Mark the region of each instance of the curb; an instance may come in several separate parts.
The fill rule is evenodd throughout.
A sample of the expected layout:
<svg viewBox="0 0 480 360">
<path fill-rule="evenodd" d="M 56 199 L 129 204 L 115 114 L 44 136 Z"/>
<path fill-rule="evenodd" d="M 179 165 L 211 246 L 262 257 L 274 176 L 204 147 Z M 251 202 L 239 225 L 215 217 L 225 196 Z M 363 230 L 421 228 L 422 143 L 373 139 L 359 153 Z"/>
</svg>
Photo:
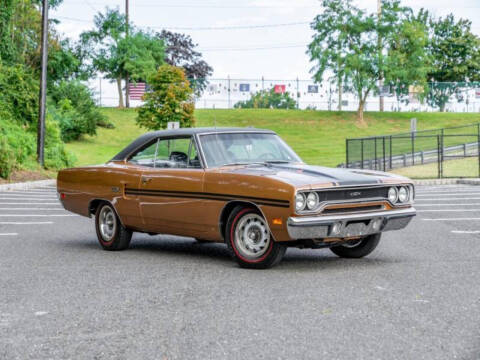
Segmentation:
<svg viewBox="0 0 480 360">
<path fill-rule="evenodd" d="M 480 185 L 480 179 L 427 179 L 423 180 L 413 180 L 414 184 L 418 186 L 439 185 L 454 185 L 458 184 L 475 185 Z"/>
<path fill-rule="evenodd" d="M 34 188 L 42 187 L 47 186 L 55 186 L 56 184 L 56 180 L 54 179 L 51 179 L 47 180 L 33 181 L 20 183 L 4 184 L 0 185 L 0 191 L 26 190 Z"/>
</svg>

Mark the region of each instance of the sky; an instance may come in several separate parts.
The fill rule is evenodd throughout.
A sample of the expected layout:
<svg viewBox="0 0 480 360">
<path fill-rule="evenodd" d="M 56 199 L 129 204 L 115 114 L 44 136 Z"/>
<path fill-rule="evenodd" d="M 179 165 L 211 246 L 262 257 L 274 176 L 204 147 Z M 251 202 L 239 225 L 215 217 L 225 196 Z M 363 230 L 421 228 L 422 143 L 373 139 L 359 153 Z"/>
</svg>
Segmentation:
<svg viewBox="0 0 480 360">
<path fill-rule="evenodd" d="M 138 27 L 159 31 L 163 28 L 190 35 L 205 59 L 214 69 L 213 78 L 230 78 L 254 79 L 264 77 L 268 79 L 311 79 L 310 70 L 312 66 L 305 50 L 313 35 L 309 24 L 321 10 L 320 0 L 210 0 L 204 1 L 182 0 L 130 0 L 130 19 Z M 62 21 L 56 28 L 68 38 L 77 39 L 81 32 L 92 28 L 93 16 L 107 7 L 117 7 L 123 12 L 125 8 L 125 0 L 64 0 L 63 4 L 50 12 L 50 16 Z M 472 21 L 473 32 L 480 35 L 480 0 L 403 0 L 402 4 L 410 7 L 416 11 L 422 7 L 427 9 L 436 16 L 444 16 L 452 12 L 456 18 L 466 18 Z M 378 0 L 353 0 L 357 6 L 372 12 L 376 11 Z"/>
</svg>

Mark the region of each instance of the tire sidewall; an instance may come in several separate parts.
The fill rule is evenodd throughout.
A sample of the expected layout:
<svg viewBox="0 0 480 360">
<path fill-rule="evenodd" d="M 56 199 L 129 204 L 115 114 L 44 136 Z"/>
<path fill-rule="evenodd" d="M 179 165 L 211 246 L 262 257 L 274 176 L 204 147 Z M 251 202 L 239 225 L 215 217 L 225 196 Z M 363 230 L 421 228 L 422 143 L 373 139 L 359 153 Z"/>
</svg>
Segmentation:
<svg viewBox="0 0 480 360">
<path fill-rule="evenodd" d="M 95 217 L 95 226 L 98 240 L 101 246 L 105 249 L 110 250 L 114 250 L 118 241 L 120 227 L 122 226 L 117 215 L 115 210 L 111 204 L 107 203 L 103 203 L 98 206 Z M 107 241 L 104 240 L 100 230 L 99 217 L 101 212 L 104 207 L 109 207 L 115 215 L 115 219 L 116 223 L 115 231 L 111 240 Z"/>
</svg>

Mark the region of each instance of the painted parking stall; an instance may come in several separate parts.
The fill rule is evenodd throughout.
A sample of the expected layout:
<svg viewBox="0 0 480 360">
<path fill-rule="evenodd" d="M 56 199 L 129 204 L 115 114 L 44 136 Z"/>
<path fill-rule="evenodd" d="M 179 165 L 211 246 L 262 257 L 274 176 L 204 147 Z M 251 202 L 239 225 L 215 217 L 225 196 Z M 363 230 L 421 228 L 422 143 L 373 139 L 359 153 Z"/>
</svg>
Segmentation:
<svg viewBox="0 0 480 360">
<path fill-rule="evenodd" d="M 432 223 L 445 228 L 453 238 L 464 238 L 468 235 L 477 236 L 480 234 L 480 187 L 469 185 L 445 185 L 443 186 L 417 186 L 416 193 L 415 206 L 417 210 L 418 217 L 418 221 L 415 226 L 422 226 L 422 223 Z"/>
<path fill-rule="evenodd" d="M 57 197 L 56 188 L 52 186 L 35 188 L 23 191 L 6 191 L 0 192 L 0 235 L 1 239 L 22 237 L 29 227 L 37 228 L 40 231 L 52 231 L 44 227 L 52 227 L 63 218 L 77 216 L 64 210 Z"/>
</svg>

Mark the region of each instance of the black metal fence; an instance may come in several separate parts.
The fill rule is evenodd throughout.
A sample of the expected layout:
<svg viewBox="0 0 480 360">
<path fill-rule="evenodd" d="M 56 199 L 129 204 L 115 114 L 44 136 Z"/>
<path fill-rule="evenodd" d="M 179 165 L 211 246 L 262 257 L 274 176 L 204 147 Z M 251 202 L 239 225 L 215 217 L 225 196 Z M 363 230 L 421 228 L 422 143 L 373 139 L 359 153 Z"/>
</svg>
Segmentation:
<svg viewBox="0 0 480 360">
<path fill-rule="evenodd" d="M 470 125 L 440 129 L 420 131 L 408 133 L 362 138 L 346 139 L 346 167 L 353 168 L 387 171 L 392 171 L 414 178 L 429 178 L 436 177 L 440 178 L 459 177 L 480 177 L 480 123 Z"/>
</svg>

